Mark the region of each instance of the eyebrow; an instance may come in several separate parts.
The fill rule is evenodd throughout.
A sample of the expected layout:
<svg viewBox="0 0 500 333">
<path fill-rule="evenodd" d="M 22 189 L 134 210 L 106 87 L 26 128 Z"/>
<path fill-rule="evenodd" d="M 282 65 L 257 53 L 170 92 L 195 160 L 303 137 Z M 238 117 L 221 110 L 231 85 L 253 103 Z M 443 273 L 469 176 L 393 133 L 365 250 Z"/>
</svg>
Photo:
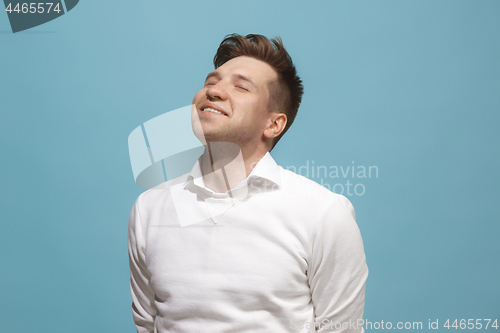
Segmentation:
<svg viewBox="0 0 500 333">
<path fill-rule="evenodd" d="M 248 82 L 252 85 L 257 89 L 258 87 L 254 81 L 250 78 L 242 74 L 236 73 L 237 74 L 233 74 L 232 77 L 238 79 Z M 206 78 L 205 80 L 206 82 L 209 78 L 214 77 L 218 79 L 221 77 L 219 73 L 215 71 L 214 71 L 210 73 L 209 73 Z"/>
<path fill-rule="evenodd" d="M 220 76 L 218 72 L 212 71 L 214 72 L 209 73 L 206 78 L 205 80 L 206 82 L 209 78 L 213 77 L 220 78 Z"/>
<path fill-rule="evenodd" d="M 257 86 L 254 81 L 250 78 L 244 75 L 240 74 L 233 74 L 233 78 L 234 77 L 238 79 L 244 80 L 244 81 L 248 82 L 256 88 L 257 88 Z"/>
</svg>

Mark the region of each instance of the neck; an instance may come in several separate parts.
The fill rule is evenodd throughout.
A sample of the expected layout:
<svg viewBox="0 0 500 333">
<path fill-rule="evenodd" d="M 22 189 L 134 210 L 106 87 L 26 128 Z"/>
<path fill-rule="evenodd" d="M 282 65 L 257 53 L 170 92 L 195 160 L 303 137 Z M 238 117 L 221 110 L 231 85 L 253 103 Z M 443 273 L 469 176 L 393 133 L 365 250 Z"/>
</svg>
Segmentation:
<svg viewBox="0 0 500 333">
<path fill-rule="evenodd" d="M 222 142 L 208 142 L 203 155 L 202 156 L 200 165 L 205 186 L 217 193 L 224 193 L 236 187 L 241 181 L 245 180 L 258 162 L 266 154 L 267 150 L 263 149 L 241 149 L 237 144 Z"/>
</svg>

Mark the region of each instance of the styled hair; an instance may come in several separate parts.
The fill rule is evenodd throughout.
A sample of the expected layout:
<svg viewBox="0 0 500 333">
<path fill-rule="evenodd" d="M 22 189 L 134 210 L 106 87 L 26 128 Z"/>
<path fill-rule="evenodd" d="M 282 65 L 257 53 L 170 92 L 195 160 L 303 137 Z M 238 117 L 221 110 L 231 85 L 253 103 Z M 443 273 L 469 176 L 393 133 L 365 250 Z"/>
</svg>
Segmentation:
<svg viewBox="0 0 500 333">
<path fill-rule="evenodd" d="M 303 86 L 290 56 L 286 50 L 280 37 L 277 37 L 270 40 L 265 36 L 256 34 L 250 34 L 243 36 L 236 34 L 231 34 L 226 36 L 220 45 L 214 57 L 214 65 L 216 69 L 228 61 L 239 56 L 248 56 L 262 61 L 270 65 L 278 73 L 278 79 L 268 84 L 269 94 L 269 110 L 284 113 L 287 117 L 287 122 L 285 128 L 274 140 L 272 148 L 273 148 L 293 123 L 300 105 L 303 93 Z"/>
</svg>

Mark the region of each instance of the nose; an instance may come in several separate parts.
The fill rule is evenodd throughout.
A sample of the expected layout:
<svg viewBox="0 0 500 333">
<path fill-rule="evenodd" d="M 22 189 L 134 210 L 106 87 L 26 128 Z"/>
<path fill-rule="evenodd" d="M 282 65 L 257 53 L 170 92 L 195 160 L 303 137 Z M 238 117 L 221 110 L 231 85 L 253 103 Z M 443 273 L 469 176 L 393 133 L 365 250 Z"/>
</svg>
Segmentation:
<svg viewBox="0 0 500 333">
<path fill-rule="evenodd" d="M 213 85 L 209 86 L 209 87 L 206 92 L 207 98 L 211 100 L 214 100 L 219 99 L 223 100 L 227 99 L 227 93 L 225 85 L 223 81 L 224 80 L 219 81 Z"/>
</svg>

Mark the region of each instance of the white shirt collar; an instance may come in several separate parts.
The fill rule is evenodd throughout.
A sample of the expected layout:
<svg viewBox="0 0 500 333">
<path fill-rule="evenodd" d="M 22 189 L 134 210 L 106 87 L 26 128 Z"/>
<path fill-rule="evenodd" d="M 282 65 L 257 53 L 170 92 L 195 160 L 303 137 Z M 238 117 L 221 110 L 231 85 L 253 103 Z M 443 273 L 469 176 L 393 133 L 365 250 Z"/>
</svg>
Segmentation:
<svg viewBox="0 0 500 333">
<path fill-rule="evenodd" d="M 251 183 L 255 186 L 265 186 L 269 181 L 279 186 L 281 185 L 280 171 L 279 167 L 268 151 L 266 154 L 259 161 L 250 173 L 246 179 L 241 182 L 233 189 L 227 192 L 234 191 L 246 187 Z M 219 196 L 220 194 L 214 192 L 205 186 L 201 170 L 199 159 L 198 159 L 189 174 L 186 182 L 184 186 L 185 187 L 189 184 L 193 184 L 207 194 Z M 227 193 L 222 195 L 226 197 Z"/>
</svg>

